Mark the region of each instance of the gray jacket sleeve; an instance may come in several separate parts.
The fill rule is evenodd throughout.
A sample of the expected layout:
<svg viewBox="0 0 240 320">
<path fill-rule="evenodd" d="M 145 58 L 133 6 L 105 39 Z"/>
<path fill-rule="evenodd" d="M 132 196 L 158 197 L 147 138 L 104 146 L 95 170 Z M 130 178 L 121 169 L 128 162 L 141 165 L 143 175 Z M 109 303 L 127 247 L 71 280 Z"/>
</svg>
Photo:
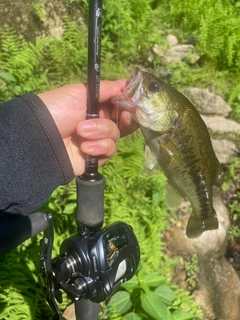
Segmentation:
<svg viewBox="0 0 240 320">
<path fill-rule="evenodd" d="M 33 94 L 29 93 L 0 104 L 0 223 L 5 221 L 16 215 L 23 215 L 28 214 L 37 209 L 46 202 L 54 189 L 60 185 L 70 182 L 74 177 L 73 169 L 60 134 L 51 115 L 46 107 L 39 97 Z"/>
</svg>

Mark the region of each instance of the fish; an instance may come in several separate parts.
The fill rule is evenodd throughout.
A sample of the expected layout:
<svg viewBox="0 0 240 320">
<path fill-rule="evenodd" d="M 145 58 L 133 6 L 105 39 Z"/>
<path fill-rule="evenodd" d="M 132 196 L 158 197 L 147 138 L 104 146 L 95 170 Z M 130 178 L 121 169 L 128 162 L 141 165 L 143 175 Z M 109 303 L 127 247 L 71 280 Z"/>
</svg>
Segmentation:
<svg viewBox="0 0 240 320">
<path fill-rule="evenodd" d="M 190 101 L 182 94 L 170 85 L 151 73 L 143 71 L 137 67 L 131 80 L 126 86 L 121 93 L 114 97 L 110 98 L 111 103 L 130 112 L 133 118 L 138 124 L 146 143 L 145 152 L 147 166 L 151 171 L 157 164 L 167 178 L 166 197 L 167 204 L 172 210 L 177 210 L 181 204 L 183 199 L 187 198 L 191 204 L 192 208 L 192 212 L 189 218 L 186 228 L 186 234 L 188 238 L 197 238 L 205 231 L 218 229 L 218 222 L 217 215 L 213 207 L 212 192 L 213 185 L 220 187 L 223 182 L 224 176 L 223 170 L 214 152 L 208 130 L 199 113 Z"/>
</svg>

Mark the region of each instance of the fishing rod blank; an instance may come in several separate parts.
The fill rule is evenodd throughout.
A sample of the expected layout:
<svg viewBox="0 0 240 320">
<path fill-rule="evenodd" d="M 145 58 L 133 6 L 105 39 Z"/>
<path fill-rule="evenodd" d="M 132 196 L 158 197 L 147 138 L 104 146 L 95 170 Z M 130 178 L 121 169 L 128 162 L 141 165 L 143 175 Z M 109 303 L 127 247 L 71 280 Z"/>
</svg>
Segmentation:
<svg viewBox="0 0 240 320">
<path fill-rule="evenodd" d="M 77 204 L 76 219 L 79 232 L 83 229 L 83 225 L 92 231 L 100 230 L 103 224 L 104 216 L 104 197 L 105 179 L 102 175 L 98 173 L 98 158 L 90 155 L 86 155 L 85 171 L 83 175 L 76 178 L 77 190 Z M 102 0 L 90 0 L 89 5 L 88 55 L 87 107 L 87 112 L 86 119 L 90 119 L 99 118 L 100 83 L 101 42 L 102 3 Z M 75 312 L 78 320 L 98 319 L 98 314 L 100 306 L 99 303 L 95 303 L 84 299 L 75 302 Z"/>
<path fill-rule="evenodd" d="M 99 110 L 100 88 L 100 74 L 101 52 L 101 31 L 102 9 L 102 0 L 89 0 L 89 20 L 88 43 L 88 82 L 87 109 L 87 113 L 86 118 L 89 119 L 99 118 Z M 98 157 L 86 155 L 86 161 L 85 172 L 83 176 L 85 180 L 98 180 L 102 178 L 98 173 Z"/>
</svg>

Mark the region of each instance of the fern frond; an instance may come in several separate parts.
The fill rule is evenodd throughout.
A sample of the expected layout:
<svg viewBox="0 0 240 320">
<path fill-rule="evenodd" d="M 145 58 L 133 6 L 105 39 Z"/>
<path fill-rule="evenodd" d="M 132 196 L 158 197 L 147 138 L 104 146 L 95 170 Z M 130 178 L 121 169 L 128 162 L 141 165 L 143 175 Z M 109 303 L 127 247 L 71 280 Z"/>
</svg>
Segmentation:
<svg viewBox="0 0 240 320">
<path fill-rule="evenodd" d="M 42 22 L 45 22 L 46 20 L 46 14 L 43 2 L 41 1 L 43 0 L 33 0 L 35 1 L 31 2 L 30 6 L 31 10 L 31 13 Z"/>
</svg>

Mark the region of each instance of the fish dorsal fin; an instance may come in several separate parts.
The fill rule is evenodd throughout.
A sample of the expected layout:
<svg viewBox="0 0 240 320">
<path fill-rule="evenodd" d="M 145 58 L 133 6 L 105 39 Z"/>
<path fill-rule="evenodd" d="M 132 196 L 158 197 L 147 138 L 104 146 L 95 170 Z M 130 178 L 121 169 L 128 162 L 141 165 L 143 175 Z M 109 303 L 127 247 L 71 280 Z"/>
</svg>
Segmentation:
<svg viewBox="0 0 240 320">
<path fill-rule="evenodd" d="M 173 210 L 177 210 L 181 204 L 183 199 L 183 198 L 179 192 L 174 189 L 170 183 L 168 183 L 166 189 L 166 202 L 169 208 Z"/>
<path fill-rule="evenodd" d="M 157 160 L 155 156 L 152 152 L 150 148 L 149 148 L 147 144 L 145 147 L 145 156 L 147 168 L 151 170 L 154 168 L 157 163 Z"/>
</svg>

